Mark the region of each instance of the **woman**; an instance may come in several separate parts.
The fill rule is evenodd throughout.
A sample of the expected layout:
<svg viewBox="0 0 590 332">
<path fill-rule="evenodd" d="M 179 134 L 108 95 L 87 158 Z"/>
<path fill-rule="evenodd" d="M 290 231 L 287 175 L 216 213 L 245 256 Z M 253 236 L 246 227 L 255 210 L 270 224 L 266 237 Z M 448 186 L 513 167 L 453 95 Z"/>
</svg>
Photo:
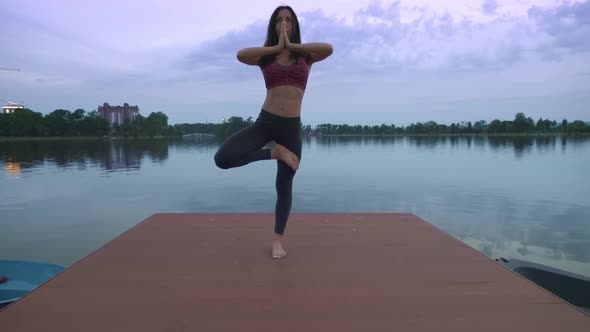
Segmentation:
<svg viewBox="0 0 590 332">
<path fill-rule="evenodd" d="M 250 65 L 257 65 L 261 68 L 267 90 L 266 97 L 258 118 L 252 125 L 236 133 L 223 143 L 215 155 L 215 164 L 222 169 L 242 166 L 255 161 L 273 159 L 277 160 L 275 222 L 274 239 L 272 246 L 272 258 L 283 258 L 286 254 L 281 243 L 291 208 L 292 198 L 292 180 L 298 168 L 301 155 L 301 106 L 310 69 L 313 63 L 321 61 L 332 54 L 332 45 L 325 43 L 312 43 L 302 44 L 297 16 L 290 6 L 278 6 L 271 16 L 267 31 L 266 41 L 263 47 L 242 48 L 237 54 L 237 58 L 240 62 Z M 271 149 L 264 149 L 265 145 L 272 140 L 276 143 Z"/>
</svg>

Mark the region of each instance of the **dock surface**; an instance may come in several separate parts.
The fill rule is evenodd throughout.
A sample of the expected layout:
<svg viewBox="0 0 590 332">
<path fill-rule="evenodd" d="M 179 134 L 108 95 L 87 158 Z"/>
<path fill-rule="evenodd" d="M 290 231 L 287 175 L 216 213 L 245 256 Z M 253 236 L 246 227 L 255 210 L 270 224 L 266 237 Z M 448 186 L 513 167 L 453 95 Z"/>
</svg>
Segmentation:
<svg viewBox="0 0 590 332">
<path fill-rule="evenodd" d="M 7 331 L 357 331 L 590 331 L 590 317 L 548 292 L 412 214 L 374 213 L 330 214 L 291 214 L 283 242 L 288 256 L 277 261 L 271 257 L 274 223 L 274 214 L 237 213 L 233 214 L 156 214 L 139 223 L 0 312 L 0 330 Z"/>
</svg>

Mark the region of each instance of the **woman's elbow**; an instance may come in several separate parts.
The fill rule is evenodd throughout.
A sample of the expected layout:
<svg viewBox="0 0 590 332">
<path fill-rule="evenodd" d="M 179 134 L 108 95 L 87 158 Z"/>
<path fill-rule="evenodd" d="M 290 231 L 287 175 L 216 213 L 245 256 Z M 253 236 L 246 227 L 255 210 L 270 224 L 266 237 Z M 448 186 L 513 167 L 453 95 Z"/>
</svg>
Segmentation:
<svg viewBox="0 0 590 332">
<path fill-rule="evenodd" d="M 246 56 L 242 53 L 238 52 L 236 55 L 237 60 L 242 63 L 250 65 L 254 65 L 258 63 L 258 59 L 256 58 Z"/>
<path fill-rule="evenodd" d="M 236 53 L 236 57 L 238 61 L 243 62 L 244 58 L 242 51 L 241 50 Z"/>
<path fill-rule="evenodd" d="M 333 54 L 333 50 L 332 46 L 328 44 L 325 49 L 323 53 L 323 57 L 321 58 L 326 58 L 331 56 Z"/>
</svg>

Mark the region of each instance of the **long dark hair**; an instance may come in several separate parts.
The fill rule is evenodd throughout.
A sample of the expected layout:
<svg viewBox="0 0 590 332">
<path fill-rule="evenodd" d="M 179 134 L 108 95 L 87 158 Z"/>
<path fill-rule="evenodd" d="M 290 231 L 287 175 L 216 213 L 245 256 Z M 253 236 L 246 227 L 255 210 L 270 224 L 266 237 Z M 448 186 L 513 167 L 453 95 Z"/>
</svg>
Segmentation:
<svg viewBox="0 0 590 332">
<path fill-rule="evenodd" d="M 292 17 L 292 35 L 289 39 L 291 43 L 301 43 L 301 37 L 299 23 L 296 15 L 293 9 L 289 6 L 278 6 L 273 12 L 270 18 L 267 30 L 267 36 L 263 47 L 269 47 L 277 45 L 279 41 L 279 37 L 275 29 L 277 17 L 280 11 L 284 9 L 288 9 Z M 261 67 L 264 67 L 275 59 L 276 54 L 272 54 L 261 57 L 259 61 Z M 291 52 L 290 59 L 297 59 L 303 56 L 303 54 L 296 52 Z"/>
</svg>

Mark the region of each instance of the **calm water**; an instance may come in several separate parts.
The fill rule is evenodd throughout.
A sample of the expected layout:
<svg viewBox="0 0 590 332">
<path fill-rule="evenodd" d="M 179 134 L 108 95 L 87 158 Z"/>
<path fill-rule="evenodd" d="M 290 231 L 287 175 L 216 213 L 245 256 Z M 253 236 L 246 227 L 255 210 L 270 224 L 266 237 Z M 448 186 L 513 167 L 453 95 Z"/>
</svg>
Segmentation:
<svg viewBox="0 0 590 332">
<path fill-rule="evenodd" d="M 519 258 L 590 276 L 590 138 L 551 137 L 397 137 L 383 138 L 335 137 L 309 138 L 304 141 L 301 167 L 295 178 L 293 212 L 412 212 L 490 257 Z M 274 161 L 257 162 L 238 169 L 222 170 L 215 167 L 212 158 L 219 144 L 214 139 L 187 138 L 178 140 L 92 141 L 0 142 L 0 259 L 28 259 L 70 265 L 155 212 L 274 212 L 274 185 L 276 165 Z"/>
</svg>

